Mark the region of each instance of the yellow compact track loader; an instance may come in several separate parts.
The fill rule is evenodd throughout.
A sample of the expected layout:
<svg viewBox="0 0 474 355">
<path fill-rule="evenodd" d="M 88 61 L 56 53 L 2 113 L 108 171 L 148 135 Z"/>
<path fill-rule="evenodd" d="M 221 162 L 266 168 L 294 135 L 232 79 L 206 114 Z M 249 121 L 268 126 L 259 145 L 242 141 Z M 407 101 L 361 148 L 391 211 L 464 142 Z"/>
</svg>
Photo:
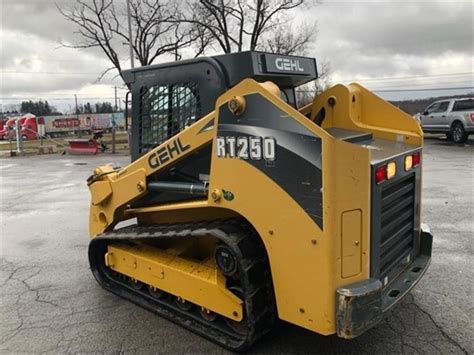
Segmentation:
<svg viewBox="0 0 474 355">
<path fill-rule="evenodd" d="M 132 69 L 125 72 L 124 76 L 132 94 L 131 145 L 132 163 L 124 168 L 97 167 L 87 182 L 91 191 L 89 260 L 92 272 L 102 287 L 160 315 L 231 350 L 244 351 L 269 330 L 278 318 L 320 334 L 354 338 L 370 328 L 420 280 L 430 263 L 432 236 L 420 222 L 423 136 L 419 124 L 412 118 L 357 84 L 335 86 L 315 97 L 311 104 L 300 108 L 296 106 L 295 88 L 317 78 L 316 61 L 311 58 L 285 56 L 256 52 L 243 52 Z M 117 223 L 129 220 L 128 226 L 119 227 Z"/>
</svg>

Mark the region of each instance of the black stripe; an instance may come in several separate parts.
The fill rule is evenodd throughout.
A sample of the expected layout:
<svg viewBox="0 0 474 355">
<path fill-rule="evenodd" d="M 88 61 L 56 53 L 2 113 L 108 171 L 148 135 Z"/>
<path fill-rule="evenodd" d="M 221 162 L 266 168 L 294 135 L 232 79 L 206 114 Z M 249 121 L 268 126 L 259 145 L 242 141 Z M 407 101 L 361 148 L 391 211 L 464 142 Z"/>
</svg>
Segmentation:
<svg viewBox="0 0 474 355">
<path fill-rule="evenodd" d="M 208 131 L 212 128 L 214 127 L 214 119 L 210 120 L 207 124 L 206 122 L 206 126 L 205 124 L 198 133 L 199 134 L 203 132 Z"/>
<path fill-rule="evenodd" d="M 276 161 L 254 160 L 244 160 L 248 163 L 263 172 L 284 190 L 299 204 L 321 229 L 323 229 L 322 168 L 321 154 L 322 150 L 321 139 L 312 132 L 260 95 L 254 94 L 245 97 L 247 102 L 247 109 L 239 116 L 234 116 L 226 106 L 222 106 L 219 113 L 218 136 L 227 137 L 273 137 L 276 141 Z"/>
</svg>

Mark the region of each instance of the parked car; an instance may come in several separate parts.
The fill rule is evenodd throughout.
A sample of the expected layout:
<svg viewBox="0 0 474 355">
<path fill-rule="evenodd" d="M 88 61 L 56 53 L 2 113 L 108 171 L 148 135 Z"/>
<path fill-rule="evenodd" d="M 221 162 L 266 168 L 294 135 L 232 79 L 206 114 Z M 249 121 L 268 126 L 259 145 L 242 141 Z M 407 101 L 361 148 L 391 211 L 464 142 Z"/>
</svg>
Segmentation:
<svg viewBox="0 0 474 355">
<path fill-rule="evenodd" d="M 430 133 L 445 133 L 449 139 L 456 143 L 461 143 L 465 142 L 470 134 L 474 134 L 474 98 L 455 98 L 453 99 L 436 101 L 426 108 L 424 112 L 419 116 L 423 131 Z"/>
<path fill-rule="evenodd" d="M 413 119 L 415 119 L 420 125 L 421 123 L 421 117 L 422 113 L 417 113 L 411 117 L 413 117 Z"/>
</svg>

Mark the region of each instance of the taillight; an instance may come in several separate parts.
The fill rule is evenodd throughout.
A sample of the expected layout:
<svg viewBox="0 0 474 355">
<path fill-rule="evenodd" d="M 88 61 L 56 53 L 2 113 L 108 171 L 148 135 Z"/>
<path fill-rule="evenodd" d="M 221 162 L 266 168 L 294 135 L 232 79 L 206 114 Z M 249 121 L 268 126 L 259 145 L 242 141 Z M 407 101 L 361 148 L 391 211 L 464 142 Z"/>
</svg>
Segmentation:
<svg viewBox="0 0 474 355">
<path fill-rule="evenodd" d="M 416 152 L 414 153 L 413 153 L 412 157 L 413 167 L 418 166 L 420 163 L 420 152 Z"/>
<path fill-rule="evenodd" d="M 375 179 L 377 184 L 378 184 L 386 180 L 387 179 L 386 170 L 386 165 L 376 168 L 375 175 Z"/>
</svg>

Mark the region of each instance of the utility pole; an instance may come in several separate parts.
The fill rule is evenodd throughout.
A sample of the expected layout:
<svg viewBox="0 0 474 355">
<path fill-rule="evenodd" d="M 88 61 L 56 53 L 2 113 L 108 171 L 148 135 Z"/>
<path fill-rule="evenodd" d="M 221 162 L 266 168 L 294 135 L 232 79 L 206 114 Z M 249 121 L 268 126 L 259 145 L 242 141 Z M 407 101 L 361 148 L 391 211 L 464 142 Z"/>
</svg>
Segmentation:
<svg viewBox="0 0 474 355">
<path fill-rule="evenodd" d="M 78 107 L 77 96 L 78 95 L 74 94 L 75 100 L 75 111 L 76 117 L 79 123 L 79 127 L 78 136 L 81 137 L 81 129 L 79 119 L 79 114 Z"/>
<path fill-rule="evenodd" d="M 116 111 L 117 113 L 117 88 L 118 87 L 114 86 L 115 96 L 115 102 L 114 113 L 112 113 L 112 120 L 111 118 L 112 126 L 112 153 L 115 153 L 116 151 L 116 127 L 115 116 L 114 116 Z"/>
<path fill-rule="evenodd" d="M 23 142 L 22 138 L 21 127 L 19 119 L 18 118 L 15 122 L 16 128 L 16 137 L 17 149 L 16 151 L 17 155 L 23 155 Z"/>
<path fill-rule="evenodd" d="M 114 109 L 116 112 L 118 108 L 117 101 L 117 88 L 118 87 L 114 86 L 115 98 L 115 104 Z"/>
<path fill-rule="evenodd" d="M 128 22 L 129 40 L 130 55 L 131 65 L 132 70 L 134 67 L 134 60 L 132 44 L 132 31 L 131 24 L 130 5 L 130 0 L 127 0 L 127 12 Z"/>
</svg>

